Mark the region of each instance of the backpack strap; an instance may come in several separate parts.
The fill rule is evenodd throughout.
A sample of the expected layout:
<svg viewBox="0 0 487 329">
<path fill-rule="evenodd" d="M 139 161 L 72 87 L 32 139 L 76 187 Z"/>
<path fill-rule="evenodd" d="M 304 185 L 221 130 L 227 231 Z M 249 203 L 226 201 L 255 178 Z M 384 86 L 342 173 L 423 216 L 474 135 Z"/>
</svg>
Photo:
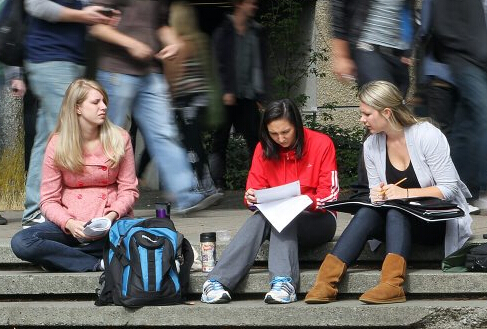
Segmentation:
<svg viewBox="0 0 487 329">
<path fill-rule="evenodd" d="M 103 258 L 105 266 L 105 270 L 101 275 L 99 279 L 99 286 L 96 290 L 98 297 L 95 301 L 95 306 L 105 306 L 113 303 L 112 292 L 114 288 L 114 283 L 110 269 L 109 256 L 109 251 L 115 249 L 115 248 L 108 238 L 105 241 L 103 252 Z"/>
<path fill-rule="evenodd" d="M 183 257 L 183 261 L 181 262 L 179 276 L 181 291 L 181 297 L 183 301 L 186 300 L 189 288 L 190 276 L 190 271 L 194 261 L 194 255 L 192 247 L 190 242 L 184 237 L 181 245 L 181 249 Z"/>
</svg>

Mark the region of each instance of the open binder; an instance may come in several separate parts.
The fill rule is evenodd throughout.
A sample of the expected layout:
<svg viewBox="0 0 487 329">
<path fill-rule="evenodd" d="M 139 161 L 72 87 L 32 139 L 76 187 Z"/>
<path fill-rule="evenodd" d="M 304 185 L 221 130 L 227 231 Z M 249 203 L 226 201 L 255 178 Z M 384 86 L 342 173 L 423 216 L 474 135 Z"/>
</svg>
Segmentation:
<svg viewBox="0 0 487 329">
<path fill-rule="evenodd" d="M 464 216 L 465 214 L 463 210 L 455 204 L 448 201 L 433 197 L 417 197 L 413 198 L 388 200 L 378 203 L 371 203 L 367 192 L 356 196 L 352 196 L 349 200 L 342 200 L 326 203 L 325 208 L 331 210 L 354 214 L 362 207 L 385 208 L 393 208 L 427 221 L 438 221 L 447 220 Z"/>
</svg>

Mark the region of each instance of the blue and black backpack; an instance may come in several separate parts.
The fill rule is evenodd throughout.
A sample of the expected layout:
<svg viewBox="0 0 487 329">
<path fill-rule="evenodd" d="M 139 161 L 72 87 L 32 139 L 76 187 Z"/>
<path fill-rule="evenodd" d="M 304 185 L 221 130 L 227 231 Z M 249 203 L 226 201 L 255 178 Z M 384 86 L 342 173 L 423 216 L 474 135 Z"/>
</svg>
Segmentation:
<svg viewBox="0 0 487 329">
<path fill-rule="evenodd" d="M 173 222 L 168 218 L 150 218 L 148 219 L 121 219 L 114 223 L 110 230 L 104 253 L 105 270 L 100 279 L 100 287 L 97 292 L 98 298 L 95 304 L 99 306 L 112 304 L 130 307 L 139 307 L 147 305 L 164 305 L 184 303 L 188 289 L 190 270 L 194 259 L 193 250 L 188 240 L 176 230 Z"/>
</svg>

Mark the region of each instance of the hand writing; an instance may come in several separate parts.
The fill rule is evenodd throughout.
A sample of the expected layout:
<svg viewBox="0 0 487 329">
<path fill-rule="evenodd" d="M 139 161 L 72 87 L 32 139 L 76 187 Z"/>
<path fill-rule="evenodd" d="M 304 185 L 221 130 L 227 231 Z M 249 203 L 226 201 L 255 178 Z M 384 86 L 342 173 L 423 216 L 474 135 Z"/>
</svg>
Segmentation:
<svg viewBox="0 0 487 329">
<path fill-rule="evenodd" d="M 378 186 L 372 187 L 370 190 L 370 199 L 372 203 L 381 202 L 385 200 L 384 188 L 383 190 L 383 188 L 385 184 L 382 181 Z"/>
<path fill-rule="evenodd" d="M 383 187 L 385 199 L 395 199 L 406 198 L 407 196 L 407 189 L 403 188 L 400 187 L 394 184 L 388 184 Z"/>
</svg>

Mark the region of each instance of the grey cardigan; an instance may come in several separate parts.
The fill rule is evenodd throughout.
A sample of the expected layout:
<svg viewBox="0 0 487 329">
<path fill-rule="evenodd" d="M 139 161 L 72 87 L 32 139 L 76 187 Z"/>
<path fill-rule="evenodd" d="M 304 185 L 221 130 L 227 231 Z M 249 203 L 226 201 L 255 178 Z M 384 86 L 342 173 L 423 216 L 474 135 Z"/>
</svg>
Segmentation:
<svg viewBox="0 0 487 329">
<path fill-rule="evenodd" d="M 443 194 L 444 198 L 458 204 L 465 212 L 465 216 L 447 221 L 445 237 L 445 257 L 457 250 L 465 243 L 472 233 L 470 227 L 472 219 L 469 213 L 466 198 L 471 197 L 469 190 L 460 178 L 450 156 L 449 144 L 440 130 L 428 122 L 420 122 L 404 129 L 407 147 L 413 168 L 421 187 L 437 186 Z M 370 135 L 364 143 L 364 156 L 368 179 L 370 188 L 376 186 L 381 182 L 392 183 L 386 181 L 386 137 L 384 133 Z"/>
</svg>

